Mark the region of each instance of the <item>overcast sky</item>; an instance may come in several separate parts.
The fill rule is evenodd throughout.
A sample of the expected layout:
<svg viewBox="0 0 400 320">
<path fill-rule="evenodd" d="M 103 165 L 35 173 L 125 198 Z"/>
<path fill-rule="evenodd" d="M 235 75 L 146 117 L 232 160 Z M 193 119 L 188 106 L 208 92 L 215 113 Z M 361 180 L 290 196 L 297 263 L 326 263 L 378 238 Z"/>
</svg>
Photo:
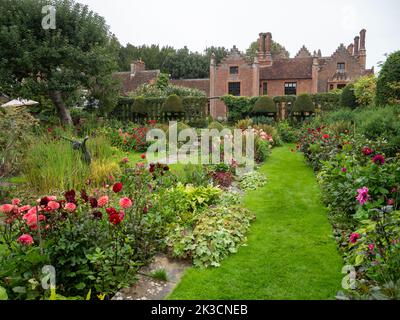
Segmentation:
<svg viewBox="0 0 400 320">
<path fill-rule="evenodd" d="M 259 32 L 271 32 L 274 40 L 284 45 L 293 57 L 303 44 L 311 51 L 321 49 L 323 55 L 331 55 L 341 43 L 350 44 L 362 28 L 366 28 L 367 67 L 377 66 L 378 61 L 385 60 L 384 55 L 400 49 L 400 24 L 399 20 L 400 0 L 290 0 L 273 1 L 267 0 L 141 0 L 77 0 L 78 2 L 86 4 L 93 10 L 105 18 L 112 31 L 123 45 L 130 43 L 134 45 L 149 44 L 169 45 L 179 49 L 185 45 L 191 50 L 200 52 L 210 45 L 230 47 L 234 45 L 244 52 L 251 42 L 257 40 Z"/>
</svg>

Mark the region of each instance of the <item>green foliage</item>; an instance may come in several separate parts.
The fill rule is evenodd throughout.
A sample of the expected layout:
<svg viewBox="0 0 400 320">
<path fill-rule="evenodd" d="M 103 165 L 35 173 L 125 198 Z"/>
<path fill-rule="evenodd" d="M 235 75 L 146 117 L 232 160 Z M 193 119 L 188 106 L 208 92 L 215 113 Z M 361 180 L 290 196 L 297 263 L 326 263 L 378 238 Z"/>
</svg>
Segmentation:
<svg viewBox="0 0 400 320">
<path fill-rule="evenodd" d="M 343 107 L 346 107 L 354 109 L 354 108 L 358 107 L 358 104 L 357 99 L 354 92 L 354 84 L 349 84 L 343 89 L 341 97 L 340 102 Z"/>
<path fill-rule="evenodd" d="M 305 94 L 300 94 L 297 98 L 293 108 L 293 112 L 315 112 L 315 108 L 310 96 L 311 95 Z"/>
<path fill-rule="evenodd" d="M 290 125 L 288 121 L 282 121 L 278 122 L 277 127 L 278 133 L 284 143 L 294 143 L 298 141 L 298 131 Z"/>
<path fill-rule="evenodd" d="M 259 162 L 260 163 L 264 162 L 269 156 L 271 152 L 271 146 L 269 142 L 265 140 L 258 137 L 256 137 L 255 142 L 255 161 Z"/>
<path fill-rule="evenodd" d="M 112 72 L 116 70 L 116 64 L 115 57 L 118 44 L 102 17 L 90 11 L 88 7 L 72 1 L 55 0 L 51 2 L 56 8 L 57 12 L 56 22 L 57 30 L 46 30 L 40 27 L 43 17 L 42 8 L 50 3 L 47 0 L 22 0 L 20 1 L 0 1 L 1 17 L 0 46 L 2 50 L 2 59 L 0 63 L 0 84 L 4 92 L 29 98 L 40 95 L 46 96 L 57 108 L 61 121 L 66 124 L 71 124 L 71 119 L 65 104 L 72 105 L 80 95 L 78 90 L 87 89 L 91 98 L 98 101 L 99 108 L 105 112 L 111 109 L 118 90 L 116 80 L 112 78 Z"/>
<path fill-rule="evenodd" d="M 249 115 L 259 97 L 238 97 L 230 95 L 226 95 L 221 97 L 221 101 L 223 101 L 227 107 L 228 111 L 228 121 L 231 123 L 235 123 L 240 120 L 245 119 Z"/>
<path fill-rule="evenodd" d="M 378 104 L 381 105 L 399 103 L 400 99 L 400 51 L 396 51 L 388 56 L 387 60 L 383 65 L 379 74 L 377 82 L 377 93 L 376 98 Z"/>
<path fill-rule="evenodd" d="M 24 108 L 14 107 L 5 109 L 0 107 L 5 112 L 0 112 L 0 178 L 9 176 L 13 174 L 17 174 L 21 169 L 22 165 L 27 149 L 32 142 L 34 136 L 35 128 L 37 129 L 38 121 Z"/>
<path fill-rule="evenodd" d="M 208 129 L 212 130 L 213 129 L 217 129 L 215 130 L 221 131 L 225 128 L 224 127 L 221 123 L 217 121 L 215 121 L 211 122 L 208 126 Z"/>
<path fill-rule="evenodd" d="M 265 96 L 261 96 L 257 101 L 255 104 L 254 108 L 252 109 L 252 113 L 255 114 L 262 114 L 277 113 L 277 109 L 276 105 L 271 97 Z"/>
<path fill-rule="evenodd" d="M 274 59 L 275 58 L 289 58 L 290 54 L 289 53 L 285 48 L 285 47 L 278 43 L 272 40 L 271 47 L 271 53 Z M 258 41 L 256 41 L 251 43 L 249 47 L 246 51 L 246 57 L 251 61 L 253 61 L 256 54 L 259 49 Z"/>
<path fill-rule="evenodd" d="M 243 175 L 240 179 L 240 187 L 241 189 L 246 191 L 251 190 L 255 190 L 266 185 L 267 181 L 267 179 L 265 175 L 257 171 L 254 171 Z"/>
<path fill-rule="evenodd" d="M 311 95 L 311 99 L 312 99 L 315 105 L 319 105 L 321 107 L 321 111 L 331 111 L 336 109 L 339 108 L 342 91 L 333 91 L 335 90 L 325 93 L 319 93 Z"/>
<path fill-rule="evenodd" d="M 375 76 L 376 75 L 368 75 L 370 76 L 365 76 L 358 79 L 354 84 L 354 94 L 356 98 L 358 104 L 362 106 L 366 106 L 370 105 L 375 101 L 376 97 L 376 84 L 377 80 Z"/>
<path fill-rule="evenodd" d="M 221 260 L 228 255 L 237 252 L 238 247 L 246 241 L 246 233 L 254 216 L 247 210 L 238 206 L 233 206 L 229 207 L 222 207 L 210 208 L 203 213 L 196 217 L 195 225 L 189 230 L 182 226 L 176 224 L 167 238 L 167 243 L 175 257 L 185 258 L 189 257 L 193 259 L 193 264 L 197 267 L 210 267 L 208 266 L 219 267 Z"/>
<path fill-rule="evenodd" d="M 83 187 L 87 179 L 92 178 L 93 182 L 99 182 L 98 186 L 105 181 L 100 179 L 104 179 L 114 172 L 115 173 L 119 172 L 119 167 L 111 158 L 114 153 L 107 139 L 101 136 L 88 140 L 88 148 L 92 156 L 92 165 L 88 166 L 82 159 L 82 155 L 80 150 L 74 150 L 70 142 L 63 140 L 55 140 L 49 136 L 44 136 L 37 139 L 34 144 L 27 151 L 23 172 L 27 182 L 31 188 L 39 193 L 45 193 L 49 194 L 66 190 L 74 189 L 78 190 Z"/>
<path fill-rule="evenodd" d="M 163 107 L 163 112 L 168 113 L 179 113 L 184 112 L 183 106 L 182 105 L 182 101 L 180 97 L 175 94 L 169 96 L 168 97 L 165 101 Z"/>
<path fill-rule="evenodd" d="M 165 269 L 158 269 L 154 271 L 149 275 L 153 278 L 157 280 L 164 281 L 168 281 L 168 277 L 167 273 Z"/>
</svg>

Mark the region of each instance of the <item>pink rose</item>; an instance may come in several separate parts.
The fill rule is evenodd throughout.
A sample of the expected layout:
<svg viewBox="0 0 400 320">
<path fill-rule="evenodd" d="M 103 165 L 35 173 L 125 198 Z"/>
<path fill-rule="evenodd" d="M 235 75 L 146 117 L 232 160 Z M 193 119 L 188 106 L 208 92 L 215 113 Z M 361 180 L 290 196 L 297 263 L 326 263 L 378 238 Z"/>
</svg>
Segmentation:
<svg viewBox="0 0 400 320">
<path fill-rule="evenodd" d="M 125 198 L 121 198 L 119 202 L 120 206 L 125 209 L 127 209 L 131 207 L 132 207 L 133 203 L 132 200 L 126 197 Z"/>
<path fill-rule="evenodd" d="M 33 239 L 30 235 L 26 234 L 23 235 L 18 238 L 18 242 L 23 245 L 28 245 L 28 246 L 33 244 Z"/>
<path fill-rule="evenodd" d="M 109 201 L 109 197 L 107 196 L 103 196 L 99 198 L 98 201 L 98 205 L 99 207 L 103 207 L 107 205 Z"/>
<path fill-rule="evenodd" d="M 76 206 L 74 203 L 67 203 L 64 208 L 67 211 L 71 213 L 75 211 L 77 207 Z"/>
</svg>

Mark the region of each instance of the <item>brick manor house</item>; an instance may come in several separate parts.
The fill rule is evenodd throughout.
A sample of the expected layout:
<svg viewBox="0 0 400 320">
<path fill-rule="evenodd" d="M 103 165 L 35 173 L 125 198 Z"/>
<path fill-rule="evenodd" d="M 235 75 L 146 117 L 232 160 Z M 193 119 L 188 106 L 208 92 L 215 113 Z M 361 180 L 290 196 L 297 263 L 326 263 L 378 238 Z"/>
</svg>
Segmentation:
<svg viewBox="0 0 400 320">
<path fill-rule="evenodd" d="M 258 51 L 253 61 L 250 61 L 234 46 L 226 57 L 218 65 L 213 55 L 210 62 L 210 78 L 204 79 L 193 79 L 171 80 L 172 84 L 203 90 L 210 99 L 210 113 L 213 118 L 221 119 L 226 117 L 226 105 L 217 98 L 227 94 L 238 96 L 254 96 L 267 95 L 271 96 L 296 95 L 303 93 L 314 93 L 325 92 L 346 86 L 350 82 L 361 76 L 373 73 L 373 69 L 366 69 L 366 49 L 365 44 L 366 30 L 362 29 L 359 36 L 354 37 L 354 42 L 345 47 L 342 43 L 331 56 L 323 56 L 320 49 L 312 54 L 304 45 L 299 51 L 294 58 L 288 58 L 279 54 L 274 57 L 271 53 L 272 37 L 271 33 L 260 33 L 258 41 Z M 135 90 L 140 84 L 154 82 L 160 72 L 159 70 L 146 70 L 143 61 L 136 61 L 132 63 L 130 72 L 120 72 L 115 75 L 122 80 L 124 94 Z"/>
</svg>

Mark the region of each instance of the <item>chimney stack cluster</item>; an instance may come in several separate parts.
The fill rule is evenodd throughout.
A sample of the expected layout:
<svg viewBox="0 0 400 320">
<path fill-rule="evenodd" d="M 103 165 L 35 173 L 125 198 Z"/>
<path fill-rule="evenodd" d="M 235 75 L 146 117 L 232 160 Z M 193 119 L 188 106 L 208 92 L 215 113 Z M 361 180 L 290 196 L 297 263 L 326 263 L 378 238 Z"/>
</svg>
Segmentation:
<svg viewBox="0 0 400 320">
<path fill-rule="evenodd" d="M 268 33 L 261 33 L 259 34 L 258 47 L 258 59 L 260 64 L 267 65 L 272 65 L 272 57 L 271 53 L 272 43 L 272 35 L 269 31 Z"/>
<path fill-rule="evenodd" d="M 366 40 L 365 42 L 366 36 L 366 30 L 362 29 L 358 37 L 357 35 L 354 39 L 354 44 L 350 44 L 347 49 L 351 55 L 353 55 L 359 62 L 362 68 L 365 69 L 366 67 L 366 45 L 365 47 Z"/>
</svg>

